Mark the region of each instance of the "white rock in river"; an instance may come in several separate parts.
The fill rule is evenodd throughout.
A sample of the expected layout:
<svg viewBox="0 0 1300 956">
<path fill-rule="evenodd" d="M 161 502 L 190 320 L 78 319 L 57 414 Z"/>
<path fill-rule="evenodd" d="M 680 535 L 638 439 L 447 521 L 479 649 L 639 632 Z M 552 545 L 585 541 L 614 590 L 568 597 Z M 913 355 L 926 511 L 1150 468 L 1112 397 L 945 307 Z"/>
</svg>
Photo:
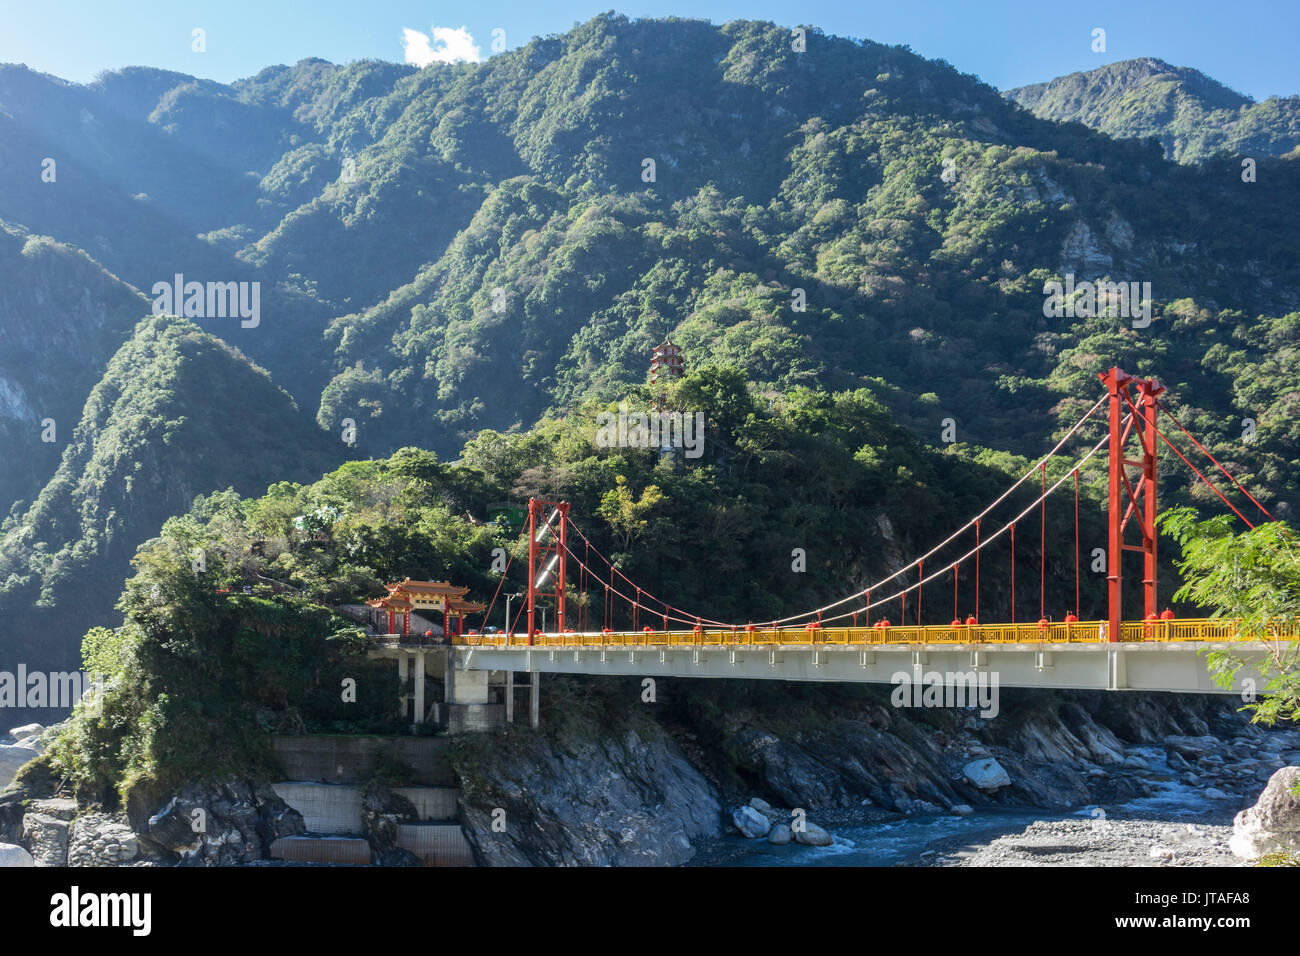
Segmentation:
<svg viewBox="0 0 1300 956">
<path fill-rule="evenodd" d="M 954 815 L 964 817 L 974 813 L 974 809 L 970 805 L 964 804 L 957 804 L 952 806 L 950 812 Z"/>
<path fill-rule="evenodd" d="M 792 839 L 791 827 L 787 824 L 782 823 L 774 825 L 768 835 L 768 842 L 775 845 L 787 845 L 791 843 Z"/>
<path fill-rule="evenodd" d="M 962 769 L 967 780 L 972 784 L 982 790 L 993 791 L 1011 785 L 1011 780 L 1008 773 L 995 758 L 990 757 L 969 763 Z"/>
<path fill-rule="evenodd" d="M 765 813 L 772 809 L 770 804 L 758 797 L 754 797 L 749 801 L 749 806 L 761 813 Z"/>
<path fill-rule="evenodd" d="M 1280 769 L 1274 773 L 1255 806 L 1239 812 L 1234 821 L 1234 833 L 1228 845 L 1236 856 L 1248 859 L 1254 859 L 1273 852 L 1300 853 L 1300 798 L 1291 792 L 1300 781 L 1300 767 L 1293 766 Z"/>
<path fill-rule="evenodd" d="M 772 824 L 762 813 L 750 806 L 744 806 L 734 809 L 732 816 L 734 825 L 747 838 L 755 839 L 767 836 L 771 828 Z"/>
<path fill-rule="evenodd" d="M 0 745 L 0 789 L 6 787 L 12 780 L 20 767 L 40 755 L 37 751 L 31 748 L 14 745 Z"/>
<path fill-rule="evenodd" d="M 1227 794 L 1219 788 L 1208 788 L 1203 791 L 1203 795 L 1207 798 L 1212 799 L 1227 799 Z"/>
<path fill-rule="evenodd" d="M 22 847 L 5 843 L 0 843 L 0 868 L 19 867 L 34 867 L 35 863 L 30 853 Z"/>
<path fill-rule="evenodd" d="M 19 740 L 32 736 L 38 736 L 44 732 L 45 728 L 38 723 L 32 723 L 18 727 L 12 728 L 8 731 L 8 735 Z"/>
<path fill-rule="evenodd" d="M 808 821 L 804 821 L 801 827 L 793 832 L 795 841 L 801 844 L 813 846 L 829 846 L 834 842 L 830 833 L 817 825 Z"/>
</svg>

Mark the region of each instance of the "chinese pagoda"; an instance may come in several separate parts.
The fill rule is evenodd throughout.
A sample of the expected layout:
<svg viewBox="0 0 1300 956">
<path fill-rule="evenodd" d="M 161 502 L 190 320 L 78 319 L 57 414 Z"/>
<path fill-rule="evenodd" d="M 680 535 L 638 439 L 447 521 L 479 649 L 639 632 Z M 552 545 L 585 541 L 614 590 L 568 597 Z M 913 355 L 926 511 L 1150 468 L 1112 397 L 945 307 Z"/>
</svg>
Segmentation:
<svg viewBox="0 0 1300 956">
<path fill-rule="evenodd" d="M 657 384 L 662 376 L 665 382 L 682 376 L 684 372 L 684 360 L 681 347 L 666 339 L 663 343 L 653 349 L 650 367 L 651 384 Z"/>
</svg>

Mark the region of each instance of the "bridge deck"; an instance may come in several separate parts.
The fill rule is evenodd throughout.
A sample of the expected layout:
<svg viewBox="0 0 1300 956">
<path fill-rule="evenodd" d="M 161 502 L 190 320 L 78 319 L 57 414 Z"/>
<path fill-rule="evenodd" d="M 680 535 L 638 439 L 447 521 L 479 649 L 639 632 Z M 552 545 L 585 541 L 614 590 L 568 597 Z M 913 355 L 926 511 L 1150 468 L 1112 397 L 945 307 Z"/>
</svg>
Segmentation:
<svg viewBox="0 0 1300 956">
<path fill-rule="evenodd" d="M 763 629 L 703 629 L 699 631 L 579 632 L 536 634 L 530 643 L 526 635 L 462 635 L 451 638 L 457 646 L 540 647 L 668 647 L 829 645 L 1036 644 L 1095 644 L 1107 642 L 1106 621 L 1082 621 L 1041 626 L 1037 623 L 868 627 L 843 627 Z M 1256 635 L 1238 635 L 1238 621 L 1201 618 L 1151 622 L 1131 621 L 1122 623 L 1120 643 L 1259 641 Z M 1300 622 L 1279 625 L 1276 636 L 1285 640 L 1300 639 Z"/>
<path fill-rule="evenodd" d="M 1233 622 L 1202 620 L 1125 623 L 1121 642 L 1101 641 L 1101 622 L 1081 622 L 1070 625 L 1005 624 L 953 627 L 836 628 L 747 631 L 576 633 L 535 635 L 531 646 L 524 635 L 467 635 L 455 637 L 450 648 L 456 670 L 559 673 L 649 677 L 659 676 L 890 683 L 921 680 L 932 674 L 971 674 L 1007 687 L 1158 691 L 1247 694 L 1260 686 L 1272 645 L 1237 633 Z M 1235 647 L 1245 663 L 1231 688 L 1219 687 L 1208 672 L 1205 651 Z M 1289 625 L 1278 630 L 1282 639 L 1292 639 L 1298 629 Z"/>
</svg>

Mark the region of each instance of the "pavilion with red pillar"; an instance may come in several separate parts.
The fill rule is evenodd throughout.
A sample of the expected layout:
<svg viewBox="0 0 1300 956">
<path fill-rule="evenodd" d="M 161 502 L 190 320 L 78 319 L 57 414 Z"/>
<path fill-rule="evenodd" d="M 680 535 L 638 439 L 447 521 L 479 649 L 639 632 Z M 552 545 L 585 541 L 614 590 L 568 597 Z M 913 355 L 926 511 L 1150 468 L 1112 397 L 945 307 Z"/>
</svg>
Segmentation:
<svg viewBox="0 0 1300 956">
<path fill-rule="evenodd" d="M 412 611 L 442 612 L 443 633 L 447 636 L 463 634 L 465 615 L 484 611 L 485 605 L 463 599 L 469 588 L 452 585 L 448 582 L 415 581 L 407 578 L 400 582 L 385 585 L 388 595 L 365 602 L 374 610 L 373 621 L 377 632 L 386 624 L 386 633 L 406 635 L 410 633 Z"/>
</svg>

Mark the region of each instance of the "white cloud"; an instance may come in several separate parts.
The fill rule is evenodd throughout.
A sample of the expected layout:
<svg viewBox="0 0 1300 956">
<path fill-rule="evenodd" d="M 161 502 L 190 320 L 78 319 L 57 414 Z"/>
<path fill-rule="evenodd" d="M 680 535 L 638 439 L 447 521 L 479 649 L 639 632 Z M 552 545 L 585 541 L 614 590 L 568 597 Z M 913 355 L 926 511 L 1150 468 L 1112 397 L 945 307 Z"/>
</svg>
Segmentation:
<svg viewBox="0 0 1300 956">
<path fill-rule="evenodd" d="M 410 28 L 403 28 L 403 42 L 405 62 L 421 67 L 437 62 L 481 62 L 483 58 L 480 48 L 475 44 L 472 36 L 464 25 L 458 29 L 433 26 L 431 30 L 431 36 Z"/>
</svg>

